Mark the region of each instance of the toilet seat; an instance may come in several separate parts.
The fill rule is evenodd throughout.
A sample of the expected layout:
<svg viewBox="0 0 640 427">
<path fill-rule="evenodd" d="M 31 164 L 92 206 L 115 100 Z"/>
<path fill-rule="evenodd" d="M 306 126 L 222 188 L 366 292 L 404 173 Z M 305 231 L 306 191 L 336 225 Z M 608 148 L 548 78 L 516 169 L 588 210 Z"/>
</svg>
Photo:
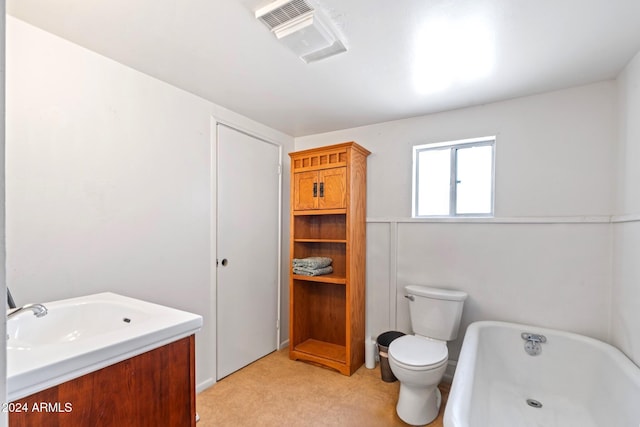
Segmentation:
<svg viewBox="0 0 640 427">
<path fill-rule="evenodd" d="M 392 341 L 388 350 L 389 357 L 391 357 L 400 364 L 405 366 L 409 369 L 432 369 L 438 367 L 447 362 L 448 352 L 446 342 L 429 339 L 412 335 L 406 335 Z"/>
</svg>

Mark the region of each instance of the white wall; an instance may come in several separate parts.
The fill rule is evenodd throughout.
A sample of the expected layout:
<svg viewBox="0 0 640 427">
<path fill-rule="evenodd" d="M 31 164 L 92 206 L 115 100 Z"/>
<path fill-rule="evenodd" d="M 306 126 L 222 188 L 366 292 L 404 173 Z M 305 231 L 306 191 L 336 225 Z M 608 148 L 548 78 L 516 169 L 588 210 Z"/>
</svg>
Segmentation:
<svg viewBox="0 0 640 427">
<path fill-rule="evenodd" d="M 611 234 L 608 219 L 613 201 L 612 193 L 616 130 L 616 82 L 603 82 L 597 84 L 444 113 L 305 137 L 296 139 L 296 150 L 327 144 L 353 140 L 372 151 L 368 164 L 367 307 L 367 334 L 374 336 L 386 330 L 395 329 L 410 332 L 407 303 L 403 297 L 403 287 L 408 284 L 422 284 L 462 289 L 469 293 L 463 318 L 463 329 L 472 320 L 501 319 L 574 331 L 608 340 L 611 273 Z M 496 135 L 496 221 L 464 222 L 422 222 L 410 220 L 411 196 L 412 145 L 482 136 Z M 450 347 L 452 359 L 457 359 L 462 334 Z"/>
<path fill-rule="evenodd" d="M 0 291 L 4 296 L 6 293 L 6 273 L 5 232 L 5 32 L 5 0 L 0 0 L 0 109 Z M 0 397 L 3 402 L 7 402 L 6 375 L 6 346 L 2 346 L 0 350 Z M 0 427 L 5 427 L 8 423 L 8 414 L 3 412 L 0 416 Z M 2 326 L 0 330 L 1 337 L 6 335 L 6 317 L 3 316 Z"/>
<path fill-rule="evenodd" d="M 112 291 L 204 315 L 204 328 L 197 334 L 196 355 L 197 383 L 202 386 L 215 378 L 213 331 L 214 327 L 211 227 L 213 186 L 211 118 L 216 117 L 283 144 L 285 153 L 291 150 L 294 142 L 291 138 L 190 94 L 82 48 L 11 17 L 7 17 L 7 220 L 7 281 L 18 304 L 53 300 L 104 291 Z"/>
<path fill-rule="evenodd" d="M 528 217 L 609 215 L 613 201 L 612 193 L 614 152 L 612 146 L 616 133 L 616 86 L 614 80 L 596 84 L 476 107 L 316 135 L 296 138 L 296 150 L 341 141 L 354 140 L 373 152 L 368 161 L 368 218 L 406 218 L 411 216 L 411 179 L 412 145 L 454 140 L 479 136 L 496 135 L 496 217 Z"/>
<path fill-rule="evenodd" d="M 616 214 L 614 228 L 614 274 L 612 298 L 612 321 L 611 330 L 613 343 L 626 353 L 636 364 L 640 365 L 640 290 L 640 205 L 640 129 L 640 66 L 640 53 L 638 53 L 627 66 L 618 78 L 619 122 L 618 178 L 616 205 Z"/>
</svg>

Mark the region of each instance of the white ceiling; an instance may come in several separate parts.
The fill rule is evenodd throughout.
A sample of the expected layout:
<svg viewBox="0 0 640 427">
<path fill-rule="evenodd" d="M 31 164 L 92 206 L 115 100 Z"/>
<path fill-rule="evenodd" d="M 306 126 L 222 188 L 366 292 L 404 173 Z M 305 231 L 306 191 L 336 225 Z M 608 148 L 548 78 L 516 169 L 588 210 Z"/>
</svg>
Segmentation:
<svg viewBox="0 0 640 427">
<path fill-rule="evenodd" d="M 349 51 L 313 64 L 305 64 L 283 45 L 254 17 L 253 11 L 269 0 L 7 0 L 7 10 L 11 15 L 292 136 L 301 136 L 448 110 L 614 78 L 640 48 L 640 0 L 315 0 L 315 4 L 332 20 Z"/>
</svg>

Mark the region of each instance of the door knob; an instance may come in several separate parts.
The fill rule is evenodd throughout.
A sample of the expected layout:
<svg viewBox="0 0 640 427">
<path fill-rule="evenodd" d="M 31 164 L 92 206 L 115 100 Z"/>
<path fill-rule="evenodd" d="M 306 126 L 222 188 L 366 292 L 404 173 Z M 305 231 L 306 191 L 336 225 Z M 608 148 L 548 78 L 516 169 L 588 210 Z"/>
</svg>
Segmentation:
<svg viewBox="0 0 640 427">
<path fill-rule="evenodd" d="M 227 266 L 228 262 L 228 261 L 225 257 L 221 262 L 222 266 Z"/>
</svg>

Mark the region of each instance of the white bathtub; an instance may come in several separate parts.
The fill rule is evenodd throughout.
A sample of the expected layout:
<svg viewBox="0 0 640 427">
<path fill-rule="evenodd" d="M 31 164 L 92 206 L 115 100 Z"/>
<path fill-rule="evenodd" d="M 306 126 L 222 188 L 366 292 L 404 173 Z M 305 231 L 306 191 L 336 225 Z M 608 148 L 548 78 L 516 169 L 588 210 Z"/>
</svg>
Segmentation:
<svg viewBox="0 0 640 427">
<path fill-rule="evenodd" d="M 444 423 L 445 427 L 619 427 L 640 427 L 640 369 L 615 347 L 597 340 L 568 332 L 503 322 L 483 321 L 471 324 L 467 329 L 445 412 Z M 541 344 L 542 350 L 536 357 L 525 353 L 522 331 L 545 335 L 548 342 Z M 528 405 L 527 399 L 538 401 L 543 405 L 538 408 Z"/>
</svg>

